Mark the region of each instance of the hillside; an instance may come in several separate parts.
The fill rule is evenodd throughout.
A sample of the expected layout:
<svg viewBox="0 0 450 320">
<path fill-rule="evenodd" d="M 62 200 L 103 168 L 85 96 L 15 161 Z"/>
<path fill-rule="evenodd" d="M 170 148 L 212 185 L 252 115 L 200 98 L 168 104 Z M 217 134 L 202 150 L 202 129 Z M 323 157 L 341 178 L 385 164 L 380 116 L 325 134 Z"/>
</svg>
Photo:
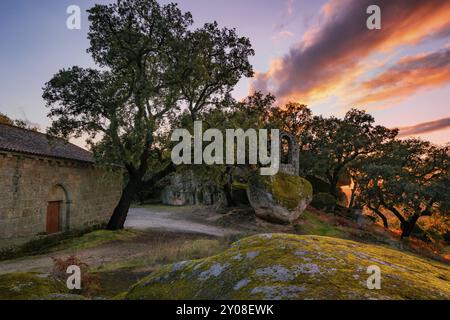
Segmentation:
<svg viewBox="0 0 450 320">
<path fill-rule="evenodd" d="M 169 265 L 143 279 L 126 294 L 126 299 L 450 299 L 450 271 L 447 266 L 384 247 L 327 237 L 280 234 L 262 234 L 243 239 L 233 244 L 231 248 L 221 254 L 208 258 Z M 381 268 L 381 290 L 368 290 L 366 282 L 368 277 L 367 268 L 375 264 Z"/>
<path fill-rule="evenodd" d="M 8 259 L 0 263 L 0 299 L 80 299 L 77 295 L 73 296 L 51 275 L 54 264 L 52 256 L 63 260 L 74 254 L 89 267 L 89 271 L 98 281 L 98 292 L 88 298 L 160 299 L 164 298 L 219 299 L 226 297 L 235 299 L 450 299 L 449 290 L 450 269 L 444 258 L 414 239 L 408 242 L 400 242 L 397 235 L 378 226 L 369 221 L 365 224 L 328 214 L 310 207 L 292 226 L 274 225 L 257 219 L 246 210 L 234 210 L 226 214 L 217 213 L 210 207 L 185 207 L 150 206 L 131 211 L 130 218 L 139 220 L 141 224 L 148 218 L 148 225 L 177 226 L 171 230 L 145 229 L 114 232 L 106 231 L 96 231 L 74 238 L 50 243 L 36 256 L 27 256 L 30 250 L 19 250 L 19 259 Z M 366 286 L 367 268 L 370 264 L 381 267 L 381 290 L 368 290 Z M 215 230 L 219 228 L 224 231 L 240 230 L 241 234 L 231 233 L 226 235 L 190 234 L 181 231 L 178 226 L 199 230 Z M 38 240 L 24 249 L 41 247 L 42 243 Z"/>
</svg>

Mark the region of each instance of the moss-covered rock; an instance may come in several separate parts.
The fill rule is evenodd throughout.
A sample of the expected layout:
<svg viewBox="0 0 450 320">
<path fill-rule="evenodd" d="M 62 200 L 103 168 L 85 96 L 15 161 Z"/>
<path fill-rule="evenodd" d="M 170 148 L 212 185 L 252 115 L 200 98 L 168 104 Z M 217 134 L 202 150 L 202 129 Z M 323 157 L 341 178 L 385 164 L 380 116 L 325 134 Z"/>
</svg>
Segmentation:
<svg viewBox="0 0 450 320">
<path fill-rule="evenodd" d="M 48 276 L 36 273 L 8 273 L 0 276 L 0 300 L 22 300 L 45 299 L 52 296 L 56 297 L 63 294 L 66 294 L 68 290 L 63 283 Z"/>
<path fill-rule="evenodd" d="M 288 224 L 296 220 L 305 209 L 312 199 L 312 186 L 307 180 L 300 177 L 280 172 L 272 176 L 262 176 L 256 174 L 250 177 L 247 192 L 250 203 L 258 217 L 271 222 Z"/>
<path fill-rule="evenodd" d="M 450 299 L 450 271 L 448 266 L 394 250 L 383 247 L 326 237 L 279 234 L 265 234 L 243 239 L 233 244 L 230 249 L 219 255 L 199 260 L 182 262 L 166 266 L 142 280 L 133 287 L 123 297 L 127 299 Z M 371 290 L 367 288 L 368 266 L 378 265 L 381 270 L 381 290 Z"/>
</svg>

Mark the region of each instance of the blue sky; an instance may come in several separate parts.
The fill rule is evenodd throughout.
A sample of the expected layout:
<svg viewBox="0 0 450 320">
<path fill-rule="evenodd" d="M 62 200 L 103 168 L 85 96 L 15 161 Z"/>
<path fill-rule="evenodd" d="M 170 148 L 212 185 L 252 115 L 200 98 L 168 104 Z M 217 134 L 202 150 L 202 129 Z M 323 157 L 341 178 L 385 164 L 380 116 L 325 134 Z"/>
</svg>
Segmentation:
<svg viewBox="0 0 450 320">
<path fill-rule="evenodd" d="M 14 118 L 24 119 L 37 124 L 44 128 L 50 123 L 46 116 L 47 111 L 41 98 L 43 86 L 59 69 L 75 65 L 92 68 L 93 64 L 86 50 L 89 44 L 86 38 L 88 27 L 87 15 L 85 11 L 95 3 L 106 3 L 111 1 L 77 0 L 1 0 L 0 5 L 0 111 Z M 272 75 L 274 61 L 286 59 L 289 52 L 295 51 L 312 30 L 319 30 L 331 22 L 323 15 L 326 10 L 337 10 L 335 0 L 308 1 L 304 0 L 179 0 L 179 6 L 184 11 L 191 11 L 197 26 L 216 19 L 221 26 L 236 27 L 239 34 L 250 38 L 256 53 L 251 62 L 258 73 L 264 74 L 273 82 L 281 72 L 290 73 L 284 69 Z M 369 109 L 380 124 L 391 126 L 410 126 L 423 122 L 449 117 L 450 85 L 443 80 L 437 85 L 428 83 L 417 85 L 411 93 L 388 103 L 384 102 L 370 104 Z M 400 42 L 389 50 L 379 53 L 380 47 L 366 56 L 355 56 L 363 64 L 378 64 L 375 68 L 359 68 L 365 72 L 358 76 L 362 79 L 372 79 L 396 66 L 401 59 L 435 52 L 449 45 L 449 37 L 442 37 L 438 39 L 422 41 L 414 44 Z M 306 101 L 316 113 L 341 115 L 346 110 L 343 106 L 347 100 L 343 98 L 351 94 L 360 95 L 359 86 L 342 88 L 342 83 L 337 86 L 333 84 L 323 90 L 331 92 L 324 96 L 308 99 Z M 67 7 L 74 4 L 82 8 L 82 30 L 70 30 L 66 29 Z M 421 136 L 441 144 L 450 141 L 450 129 L 427 133 Z M 240 82 L 235 91 L 235 96 L 239 98 L 247 95 L 253 80 L 245 79 Z M 303 95 L 293 97 L 302 103 Z M 441 18 L 435 16 L 429 25 Z M 293 79 L 297 79 L 295 74 L 289 76 Z M 342 0 L 349 3 L 357 0 Z M 344 39 L 335 39 L 336 44 Z M 294 93 L 301 89 L 294 87 Z M 442 25 L 432 25 L 437 28 Z"/>
</svg>

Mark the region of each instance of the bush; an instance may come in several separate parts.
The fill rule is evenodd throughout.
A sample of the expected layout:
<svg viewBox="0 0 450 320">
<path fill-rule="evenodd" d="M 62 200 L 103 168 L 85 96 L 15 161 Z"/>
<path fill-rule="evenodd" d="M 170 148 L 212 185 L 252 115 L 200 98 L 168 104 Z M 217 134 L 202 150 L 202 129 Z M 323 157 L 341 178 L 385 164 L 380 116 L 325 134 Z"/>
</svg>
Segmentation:
<svg viewBox="0 0 450 320">
<path fill-rule="evenodd" d="M 248 197 L 247 194 L 247 184 L 242 183 L 238 182 L 234 182 L 232 185 L 232 195 L 233 199 L 237 205 L 248 205 L 249 203 Z"/>
<path fill-rule="evenodd" d="M 311 204 L 314 207 L 320 210 L 324 210 L 328 212 L 334 212 L 335 208 L 337 204 L 337 201 L 334 196 L 328 193 L 319 193 L 313 196 L 313 200 Z"/>
<path fill-rule="evenodd" d="M 330 184 L 321 179 L 311 175 L 309 175 L 305 177 L 311 184 L 313 187 L 313 192 L 314 194 L 325 193 L 329 192 L 330 188 Z"/>
<path fill-rule="evenodd" d="M 48 234 L 40 234 L 35 238 L 19 246 L 14 246 L 0 249 L 0 261 L 20 258 L 26 256 L 36 255 L 43 254 L 50 252 L 51 250 L 67 240 L 80 237 L 86 234 L 96 230 L 100 230 L 105 227 L 102 225 L 96 225 L 87 228 L 81 229 L 76 229 L 56 234 L 46 235 Z"/>
<path fill-rule="evenodd" d="M 66 272 L 69 266 L 78 266 L 81 271 L 81 290 L 74 290 L 74 293 L 83 295 L 92 296 L 98 293 L 101 289 L 99 280 L 98 276 L 93 274 L 89 272 L 89 266 L 74 255 L 70 255 L 67 259 L 62 258 L 58 258 L 52 257 L 53 263 L 52 277 L 63 282 L 65 282 L 69 276 Z"/>
<path fill-rule="evenodd" d="M 450 245 L 450 231 L 447 231 L 443 236 L 443 238 L 446 244 L 449 245 Z"/>
</svg>

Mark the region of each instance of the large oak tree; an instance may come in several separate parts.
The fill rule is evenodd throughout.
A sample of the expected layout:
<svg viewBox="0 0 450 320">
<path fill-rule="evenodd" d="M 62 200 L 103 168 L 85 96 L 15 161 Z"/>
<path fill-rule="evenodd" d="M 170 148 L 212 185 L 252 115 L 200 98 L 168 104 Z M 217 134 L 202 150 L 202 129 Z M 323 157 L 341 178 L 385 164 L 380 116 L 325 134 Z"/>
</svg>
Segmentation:
<svg viewBox="0 0 450 320">
<path fill-rule="evenodd" d="M 428 142 L 414 139 L 397 140 L 385 145 L 379 153 L 359 168 L 358 181 L 360 192 L 360 197 L 370 210 L 382 217 L 382 211 L 386 210 L 390 212 L 399 220 L 402 232 L 401 237 L 406 239 L 411 235 L 418 220 L 422 217 L 438 214 L 450 216 L 450 147 L 439 147 Z"/>
<path fill-rule="evenodd" d="M 220 100 L 226 98 L 241 77 L 254 74 L 248 59 L 254 53 L 248 39 L 237 35 L 234 29 L 220 29 L 216 23 L 209 23 L 200 28 L 192 29 L 193 20 L 190 13 L 183 13 L 175 4 L 161 5 L 155 0 L 121 0 L 109 5 L 96 5 L 88 11 L 90 24 L 88 36 L 91 45 L 88 50 L 99 69 L 89 69 L 75 67 L 61 70 L 45 85 L 43 96 L 50 110 L 49 115 L 53 120 L 49 133 L 66 138 L 73 136 L 87 135 L 97 158 L 106 161 L 121 164 L 127 171 L 127 182 L 120 200 L 108 224 L 108 229 L 119 229 L 123 227 L 131 202 L 137 191 L 145 185 L 152 184 L 175 169 L 170 161 L 162 163 L 167 133 L 170 129 L 170 119 L 177 116 L 185 108 L 194 120 L 197 114 L 208 108 L 214 108 Z"/>
</svg>

